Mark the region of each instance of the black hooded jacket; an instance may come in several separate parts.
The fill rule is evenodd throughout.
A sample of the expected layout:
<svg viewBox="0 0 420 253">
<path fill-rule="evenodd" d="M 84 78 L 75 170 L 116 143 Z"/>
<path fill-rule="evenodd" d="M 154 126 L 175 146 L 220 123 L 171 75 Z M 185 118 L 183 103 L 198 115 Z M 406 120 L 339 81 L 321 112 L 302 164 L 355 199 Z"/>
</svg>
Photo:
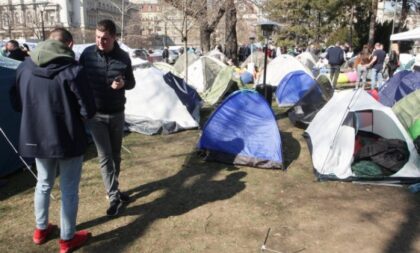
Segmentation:
<svg viewBox="0 0 420 253">
<path fill-rule="evenodd" d="M 71 56 L 72 51 L 60 42 L 48 40 L 37 47 L 32 55 L 18 66 L 16 78 L 16 84 L 11 91 L 11 101 L 15 110 L 22 112 L 20 129 L 19 148 L 20 154 L 25 157 L 48 158 L 69 158 L 84 154 L 87 146 L 87 140 L 83 122 L 83 118 L 91 118 L 95 113 L 95 108 L 92 91 L 86 84 L 86 76 L 83 70 Z"/>
</svg>

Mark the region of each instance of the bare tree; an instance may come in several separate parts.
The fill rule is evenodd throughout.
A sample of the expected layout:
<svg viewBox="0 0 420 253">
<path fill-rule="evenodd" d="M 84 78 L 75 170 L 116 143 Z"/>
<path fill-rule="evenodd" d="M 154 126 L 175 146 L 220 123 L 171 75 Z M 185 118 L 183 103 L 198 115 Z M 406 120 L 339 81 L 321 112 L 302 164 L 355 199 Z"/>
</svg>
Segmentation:
<svg viewBox="0 0 420 253">
<path fill-rule="evenodd" d="M 372 47 L 374 43 L 375 29 L 376 20 L 378 8 L 378 0 L 372 0 L 372 7 L 371 5 L 372 11 L 370 19 L 369 31 L 368 44 Z"/>
<path fill-rule="evenodd" d="M 214 0 L 209 2 L 206 0 L 163 0 L 167 3 L 170 4 L 179 10 L 183 11 L 185 15 L 194 18 L 198 22 L 200 30 L 200 45 L 203 51 L 206 52 L 210 51 L 211 45 L 210 43 L 211 35 L 215 30 L 220 20 L 223 16 L 226 9 L 226 5 L 222 3 L 223 1 L 218 0 Z M 211 7 L 212 12 L 210 12 L 209 7 Z M 184 20 L 187 22 L 187 19 Z"/>
<path fill-rule="evenodd" d="M 236 15 L 237 13 L 235 5 L 234 0 L 228 0 L 226 1 L 226 5 L 225 24 L 226 28 L 225 33 L 226 31 L 225 42 L 225 53 L 228 58 L 233 60 L 237 63 L 237 55 L 238 47 L 236 29 L 237 17 Z"/>
</svg>

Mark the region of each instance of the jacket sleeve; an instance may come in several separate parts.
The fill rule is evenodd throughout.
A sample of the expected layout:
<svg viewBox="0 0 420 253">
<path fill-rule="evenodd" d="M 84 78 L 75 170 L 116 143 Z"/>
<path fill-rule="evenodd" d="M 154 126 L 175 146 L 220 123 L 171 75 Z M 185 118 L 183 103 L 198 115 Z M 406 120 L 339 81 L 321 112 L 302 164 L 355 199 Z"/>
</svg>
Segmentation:
<svg viewBox="0 0 420 253">
<path fill-rule="evenodd" d="M 76 77 L 70 84 L 70 88 L 75 95 L 77 99 L 78 103 L 80 107 L 80 114 L 83 118 L 88 119 L 92 118 L 96 112 L 96 108 L 92 89 L 88 83 L 86 73 L 82 67 Z"/>
<path fill-rule="evenodd" d="M 125 84 L 124 88 L 127 90 L 133 89 L 135 86 L 135 79 L 133 74 L 132 63 L 131 65 L 131 60 L 132 59 L 128 58 L 128 62 L 127 67 L 125 71 L 125 81 L 124 79 Z"/>
</svg>

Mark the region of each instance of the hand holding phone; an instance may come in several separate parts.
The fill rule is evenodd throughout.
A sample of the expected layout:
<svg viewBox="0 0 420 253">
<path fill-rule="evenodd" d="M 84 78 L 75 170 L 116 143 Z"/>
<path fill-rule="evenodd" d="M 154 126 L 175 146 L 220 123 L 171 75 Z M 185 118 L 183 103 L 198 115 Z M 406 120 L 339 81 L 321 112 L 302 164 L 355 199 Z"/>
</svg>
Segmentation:
<svg viewBox="0 0 420 253">
<path fill-rule="evenodd" d="M 124 87 L 125 83 L 124 84 L 124 80 L 121 75 L 119 75 L 115 77 L 111 85 L 111 88 L 117 90 L 118 90 Z"/>
</svg>

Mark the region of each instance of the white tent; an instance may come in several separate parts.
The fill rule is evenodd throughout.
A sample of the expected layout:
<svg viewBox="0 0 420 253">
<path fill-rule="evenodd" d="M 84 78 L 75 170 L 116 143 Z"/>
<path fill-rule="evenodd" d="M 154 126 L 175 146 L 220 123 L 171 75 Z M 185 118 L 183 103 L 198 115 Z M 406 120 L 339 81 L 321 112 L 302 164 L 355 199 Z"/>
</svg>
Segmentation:
<svg viewBox="0 0 420 253">
<path fill-rule="evenodd" d="M 420 27 L 419 27 L 412 30 L 407 31 L 395 34 L 392 34 L 390 38 L 391 41 L 409 40 L 420 40 Z"/>
<path fill-rule="evenodd" d="M 215 58 L 208 56 L 202 56 L 188 67 L 188 83 L 199 92 L 201 93 L 209 89 L 212 85 L 218 73 L 227 65 Z M 185 78 L 185 70 L 182 74 Z"/>
<path fill-rule="evenodd" d="M 171 133 L 186 129 L 189 129 L 198 127 L 199 117 L 199 112 L 201 104 L 197 103 L 198 95 L 192 88 L 185 84 L 182 80 L 175 77 L 170 73 L 166 74 L 154 67 L 148 68 L 134 68 L 134 76 L 136 80 L 136 84 L 135 88 L 126 92 L 125 120 L 129 126 L 129 130 L 151 135 L 159 133 Z M 183 93 L 184 100 L 181 99 L 177 92 Z M 173 86 L 172 88 L 168 82 L 172 82 Z M 196 96 L 190 96 L 193 92 Z M 185 97 L 189 100 L 185 102 Z"/>
<path fill-rule="evenodd" d="M 318 57 L 309 52 L 304 52 L 296 56 L 296 59 L 300 62 L 310 70 L 312 71 L 316 65 L 317 61 L 318 61 Z"/>
<path fill-rule="evenodd" d="M 290 72 L 300 70 L 304 71 L 313 78 L 313 73 L 309 70 L 300 62 L 294 57 L 290 55 L 284 54 L 278 56 L 270 62 L 267 66 L 267 71 L 266 84 L 269 84 L 273 86 L 278 86 L 282 79 Z M 263 84 L 263 71 L 261 71 L 259 77 L 257 84 Z"/>
<path fill-rule="evenodd" d="M 305 132 L 310 147 L 313 165 L 317 173 L 322 176 L 343 179 L 356 177 L 351 168 L 353 160 L 356 133 L 360 130 L 373 133 L 388 139 L 399 139 L 406 142 L 410 153 L 409 161 L 396 173 L 390 176 L 390 178 L 407 178 L 420 177 L 420 158 L 410 137 L 391 109 L 379 103 L 370 95 L 362 89 L 356 90 L 347 90 L 336 93 L 331 99 L 318 113 L 312 121 Z M 352 119 L 357 123 L 350 124 L 345 121 Z"/>
</svg>

